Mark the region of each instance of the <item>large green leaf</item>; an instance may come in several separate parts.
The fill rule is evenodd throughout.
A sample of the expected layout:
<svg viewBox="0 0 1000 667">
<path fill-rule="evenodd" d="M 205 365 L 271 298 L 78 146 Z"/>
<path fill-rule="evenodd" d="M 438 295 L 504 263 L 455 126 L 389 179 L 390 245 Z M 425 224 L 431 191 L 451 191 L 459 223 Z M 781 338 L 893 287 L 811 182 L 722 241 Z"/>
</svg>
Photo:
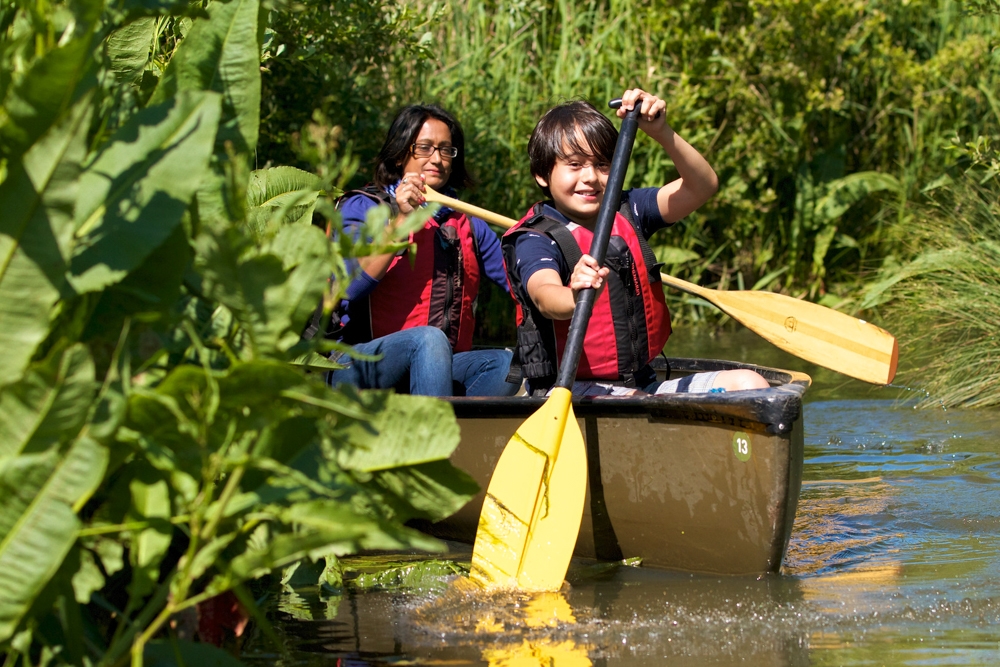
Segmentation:
<svg viewBox="0 0 1000 667">
<path fill-rule="evenodd" d="M 44 363 L 30 369 L 20 381 L 5 388 L 0 395 L 0 461 L 25 453 L 45 451 L 70 434 L 78 432 L 85 420 L 98 388 L 94 375 L 94 363 L 83 346 L 78 345 L 71 348 L 63 355 L 49 359 Z M 0 517 L 0 533 L 4 530 Z"/>
<path fill-rule="evenodd" d="M 56 125 L 68 109 L 85 96 L 79 84 L 86 77 L 93 74 L 96 63 L 91 56 L 94 37 L 90 34 L 78 35 L 44 54 L 31 63 L 27 70 L 15 78 L 13 84 L 5 92 L 2 99 L 4 113 L 0 115 L 0 154 L 18 156 L 24 153 Z"/>
<path fill-rule="evenodd" d="M 136 113 L 115 134 L 80 178 L 80 194 L 76 208 L 77 235 L 81 236 L 72 259 L 70 280 L 77 292 L 97 291 L 122 279 L 172 234 L 202 182 L 207 169 L 220 114 L 220 97 L 214 93 L 182 92 L 176 97 Z"/>
<path fill-rule="evenodd" d="M 262 250 L 250 249 L 249 240 L 228 224 L 206 229 L 195 241 L 197 252 L 196 265 L 202 277 L 201 288 L 205 294 L 227 306 L 235 315 L 249 338 L 249 346 L 257 356 L 282 355 L 300 342 L 300 332 L 320 299 L 329 274 L 329 243 L 321 231 L 313 226 L 295 225 L 282 228 L 272 242 Z"/>
<path fill-rule="evenodd" d="M 18 160 L 8 163 L 8 177 L 0 185 L 0 278 L 0 338 L 5 342 L 0 348 L 0 387 L 20 377 L 41 340 L 48 334 L 50 310 L 65 288 L 65 272 L 73 230 L 72 217 L 77 194 L 77 180 L 86 151 L 86 138 L 91 112 L 89 98 L 81 101 Z"/>
<path fill-rule="evenodd" d="M 227 557 L 219 563 L 220 573 L 205 589 L 211 592 L 220 592 L 245 580 L 258 577 L 307 557 L 317 558 L 331 553 L 340 554 L 354 553 L 361 550 L 420 549 L 428 551 L 443 551 L 442 543 L 418 531 L 400 526 L 392 522 L 360 513 L 344 502 L 331 500 L 315 500 L 297 503 L 279 513 L 285 525 L 294 527 L 295 532 L 278 532 L 272 536 L 268 527 L 263 524 L 251 539 L 242 542 L 227 551 Z"/>
<path fill-rule="evenodd" d="M 42 454 L 26 454 L 4 461 L 0 470 L 0 516 L 9 528 L 0 535 L 0 643 L 10 638 L 39 593 L 56 572 L 75 541 L 79 523 L 75 512 L 90 496 L 102 480 L 108 460 L 108 452 L 106 448 L 84 434 L 75 441 L 64 454 L 54 448 Z"/>
<path fill-rule="evenodd" d="M 255 171 L 251 173 L 247 188 L 247 224 L 256 238 L 265 238 L 270 227 L 283 223 L 296 222 L 310 223 L 320 191 L 318 177 L 310 173 L 293 167 L 280 166 Z"/>
<path fill-rule="evenodd" d="M 260 90 L 260 65 L 258 39 L 258 18 L 259 2 L 255 0 L 231 0 L 227 2 L 212 2 L 208 7 L 209 18 L 196 20 L 173 56 L 150 102 L 160 103 L 184 90 L 213 91 L 223 94 L 222 118 L 216 142 L 216 153 L 225 156 L 225 142 L 230 142 L 237 153 L 250 154 L 256 148 L 259 124 Z"/>
<path fill-rule="evenodd" d="M 337 434 L 349 445 L 341 449 L 338 461 L 343 468 L 364 471 L 374 471 L 447 459 L 459 443 L 459 430 L 451 404 L 429 397 L 401 395 L 390 392 L 363 392 L 365 406 L 377 416 L 370 422 L 345 422 Z"/>
<path fill-rule="evenodd" d="M 827 184 L 826 194 L 820 198 L 816 205 L 815 216 L 821 223 L 835 220 L 845 213 L 851 206 L 873 192 L 882 191 L 899 192 L 903 186 L 897 178 L 889 174 L 870 171 L 852 173 Z"/>
<path fill-rule="evenodd" d="M 399 501 L 383 497 L 394 509 L 395 513 L 407 520 L 417 517 L 432 521 L 439 521 L 457 512 L 479 491 L 479 486 L 472 477 L 445 460 L 379 471 L 374 474 L 372 483 Z"/>
</svg>

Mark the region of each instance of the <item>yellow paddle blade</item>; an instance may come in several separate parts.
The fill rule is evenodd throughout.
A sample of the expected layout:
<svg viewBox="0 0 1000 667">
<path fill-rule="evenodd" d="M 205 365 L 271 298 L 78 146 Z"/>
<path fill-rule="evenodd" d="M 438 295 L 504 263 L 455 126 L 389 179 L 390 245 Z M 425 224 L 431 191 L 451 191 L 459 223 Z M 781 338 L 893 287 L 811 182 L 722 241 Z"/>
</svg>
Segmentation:
<svg viewBox="0 0 1000 667">
<path fill-rule="evenodd" d="M 494 470 L 483 506 L 473 552 L 470 577 L 486 589 L 513 588 L 530 591 L 554 591 L 561 587 L 577 540 L 586 494 L 587 468 L 585 444 L 571 405 L 572 394 L 567 389 L 555 388 L 545 404 L 524 422 L 507 444 Z"/>
<path fill-rule="evenodd" d="M 824 306 L 777 293 L 758 291 L 723 291 L 704 288 L 668 275 L 660 274 L 664 283 L 708 300 L 734 319 L 775 345 L 805 360 L 866 382 L 883 385 L 892 382 L 898 362 L 898 345 L 896 339 L 888 332 L 872 324 Z"/>
<path fill-rule="evenodd" d="M 543 638 L 533 642 L 523 641 L 521 645 L 508 648 L 492 649 L 485 649 L 482 655 L 490 667 L 591 667 L 593 663 L 589 660 L 587 647 L 578 646 L 573 640 L 560 642 L 550 639 Z"/>
</svg>

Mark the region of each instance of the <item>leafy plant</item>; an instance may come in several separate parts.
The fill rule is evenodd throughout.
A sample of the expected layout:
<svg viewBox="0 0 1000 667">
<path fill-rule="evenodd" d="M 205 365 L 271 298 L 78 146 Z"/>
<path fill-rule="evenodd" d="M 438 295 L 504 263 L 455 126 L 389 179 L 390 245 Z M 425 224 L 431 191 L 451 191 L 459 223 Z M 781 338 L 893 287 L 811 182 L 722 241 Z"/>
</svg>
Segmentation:
<svg viewBox="0 0 1000 667">
<path fill-rule="evenodd" d="M 354 163 L 327 151 L 317 177 L 288 167 L 250 172 L 259 126 L 261 7 L 256 0 L 185 2 L 70 0 L 47 7 L 4 5 L 0 13 L 0 101 L 0 210 L 0 327 L 6 343 L 0 351 L 0 651 L 9 665 L 158 663 L 180 654 L 193 663 L 219 659 L 211 648 L 178 641 L 169 631 L 170 619 L 230 589 L 254 613 L 247 583 L 293 563 L 372 549 L 439 549 L 439 543 L 403 525 L 411 518 L 439 520 L 466 502 L 476 485 L 446 461 L 458 440 L 458 429 L 448 405 L 428 398 L 330 388 L 300 360 L 322 360 L 323 343 L 302 343 L 299 334 L 325 293 L 328 304 L 338 295 L 327 288 L 331 274 L 346 279 L 342 257 L 353 252 L 382 252 L 398 246 L 396 237 L 357 247 L 332 243 L 312 221 L 314 213 L 337 225 L 330 200 Z"/>
</svg>

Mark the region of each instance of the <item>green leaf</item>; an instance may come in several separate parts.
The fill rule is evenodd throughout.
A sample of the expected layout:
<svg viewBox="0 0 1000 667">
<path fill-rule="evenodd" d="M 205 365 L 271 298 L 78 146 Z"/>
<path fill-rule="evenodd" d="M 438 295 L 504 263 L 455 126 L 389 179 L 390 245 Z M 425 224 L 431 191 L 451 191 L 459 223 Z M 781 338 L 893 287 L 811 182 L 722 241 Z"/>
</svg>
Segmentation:
<svg viewBox="0 0 1000 667">
<path fill-rule="evenodd" d="M 96 63 L 92 57 L 93 35 L 84 31 L 84 35 L 77 35 L 33 61 L 25 72 L 6 91 L 2 99 L 4 114 L 0 115 L 0 154 L 13 157 L 22 155 L 46 134 L 51 134 L 56 125 L 65 124 L 65 111 L 90 98 L 90 94 L 82 94 L 81 80 L 93 73 Z"/>
<path fill-rule="evenodd" d="M 820 198 L 816 205 L 815 213 L 816 221 L 822 223 L 836 220 L 842 215 L 854 204 L 873 192 L 882 191 L 899 192 L 903 187 L 900 181 L 892 175 L 878 172 L 868 171 L 854 173 L 827 183 L 826 194 Z"/>
<path fill-rule="evenodd" d="M 404 502 L 394 504 L 397 513 L 404 515 L 404 520 L 417 517 L 433 521 L 439 521 L 457 512 L 479 491 L 479 486 L 473 478 L 447 461 L 435 461 L 429 463 L 375 472 L 372 483 Z"/>
<path fill-rule="evenodd" d="M 130 553 L 133 569 L 133 574 L 130 590 L 130 595 L 140 597 L 146 595 L 152 591 L 159 577 L 159 565 L 171 542 L 172 527 L 169 521 L 171 514 L 171 507 L 169 490 L 166 482 L 161 479 L 152 481 L 136 478 L 129 484 L 131 495 L 130 519 L 134 521 L 149 521 L 151 526 L 142 530 L 135 539 Z"/>
<path fill-rule="evenodd" d="M 830 245 L 837 231 L 837 226 L 831 223 L 819 231 L 814 238 L 813 269 L 815 275 L 825 275 L 825 266 L 824 261 Z"/>
<path fill-rule="evenodd" d="M 80 556 L 80 569 L 72 576 L 72 584 L 76 601 L 81 604 L 88 604 L 92 594 L 102 588 L 105 584 L 105 579 L 91 552 L 81 549 Z"/>
<path fill-rule="evenodd" d="M 351 589 L 369 591 L 377 590 L 400 591 L 444 591 L 455 576 L 465 576 L 469 574 L 454 562 L 433 559 L 416 562 L 392 565 L 369 572 L 360 572 L 355 578 L 348 580 Z"/>
<path fill-rule="evenodd" d="M 156 18 L 146 17 L 134 21 L 113 32 L 107 39 L 106 51 L 110 64 L 110 69 L 118 83 L 136 86 L 140 84 L 145 67 L 149 60 L 156 29 Z"/>
<path fill-rule="evenodd" d="M 257 36 L 258 0 L 231 0 L 227 2 L 212 2 L 207 8 L 209 19 L 197 19 L 178 47 L 150 101 L 151 105 L 161 103 L 181 91 L 215 91 L 223 95 L 222 116 L 215 146 L 216 155 L 225 156 L 225 142 L 230 141 L 236 153 L 249 154 L 256 148 L 258 136 L 260 99 L 260 63 Z"/>
<path fill-rule="evenodd" d="M 319 191 L 320 180 L 316 175 L 294 167 L 284 166 L 255 170 L 251 174 L 247 189 L 247 207 L 277 207 L 292 194 L 302 191 Z"/>
<path fill-rule="evenodd" d="M 220 97 L 210 93 L 181 93 L 175 98 L 136 113 L 115 134 L 80 179 L 81 194 L 76 209 L 77 236 L 81 236 L 72 261 L 70 281 L 78 292 L 96 291 L 120 280 L 166 240 L 178 225 L 206 172 L 219 119 Z"/>
<path fill-rule="evenodd" d="M 362 392 L 366 408 L 377 415 L 371 422 L 347 422 L 339 431 L 342 441 L 351 445 L 341 448 L 337 462 L 345 469 L 364 471 L 374 471 L 447 459 L 459 443 L 459 430 L 451 404 L 430 397 L 401 395 L 390 392 Z"/>
<path fill-rule="evenodd" d="M 658 261 L 668 265 L 675 265 L 698 259 L 701 256 L 692 251 L 681 248 L 668 246 L 658 246 L 654 248 L 654 253 Z"/>
<path fill-rule="evenodd" d="M 72 215 L 77 193 L 77 179 L 86 151 L 86 137 L 91 112 L 89 99 L 85 99 L 23 155 L 22 159 L 8 163 L 8 178 L 0 184 L 0 287 L 0 338 L 5 342 L 0 348 L 0 386 L 20 378 L 39 343 L 48 335 L 50 311 L 65 288 L 65 272 L 73 230 Z"/>
<path fill-rule="evenodd" d="M 299 343 L 301 332 L 320 299 L 329 274 L 329 243 L 321 231 L 313 226 L 297 225 L 282 228 L 274 240 L 265 248 L 249 250 L 249 242 L 238 230 L 227 225 L 220 229 L 207 229 L 194 241 L 197 251 L 196 266 L 202 276 L 202 289 L 205 294 L 227 306 L 237 318 L 249 337 L 250 350 L 257 356 L 283 355 Z"/>
<path fill-rule="evenodd" d="M 61 355 L 55 355 L 30 369 L 20 381 L 5 388 L 0 394 L 0 455 L 0 461 L 23 453 L 42 452 L 77 434 L 85 421 L 98 388 L 94 375 L 94 364 L 85 347 L 77 344 Z"/>
<path fill-rule="evenodd" d="M 82 435 L 63 455 L 54 449 L 42 454 L 27 454 L 0 462 L 0 519 L 7 528 L 0 533 L 0 643 L 10 638 L 39 593 L 57 571 L 76 538 L 79 522 L 75 512 L 91 495 L 102 480 L 108 459 L 107 449 L 88 437 Z"/>
<path fill-rule="evenodd" d="M 247 224 L 256 238 L 261 239 L 269 236 L 268 230 L 278 225 L 299 222 L 310 224 L 317 199 L 320 193 L 318 177 L 309 173 L 293 167 L 274 167 L 252 172 L 247 187 Z"/>
</svg>

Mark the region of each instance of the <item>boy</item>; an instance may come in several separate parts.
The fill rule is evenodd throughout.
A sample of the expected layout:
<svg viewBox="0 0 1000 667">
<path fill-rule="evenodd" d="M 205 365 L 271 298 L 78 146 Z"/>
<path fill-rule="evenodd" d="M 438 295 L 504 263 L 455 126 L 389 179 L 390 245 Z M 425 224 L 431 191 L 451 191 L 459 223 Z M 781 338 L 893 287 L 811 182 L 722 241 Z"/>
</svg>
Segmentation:
<svg viewBox="0 0 1000 667">
<path fill-rule="evenodd" d="M 680 177 L 658 188 L 634 189 L 623 193 L 603 268 L 588 254 L 618 135 L 610 121 L 588 102 L 573 102 L 552 108 L 536 125 L 528 145 L 532 174 L 549 201 L 537 204 L 503 238 L 504 256 L 511 292 L 518 304 L 518 343 L 516 355 L 531 392 L 543 392 L 553 385 L 578 293 L 587 287 L 599 290 L 583 346 L 574 393 L 627 395 L 642 391 L 653 393 L 727 391 L 769 387 L 767 381 L 754 371 L 742 370 L 702 373 L 659 384 L 649 363 L 662 349 L 671 330 L 659 278 L 659 267 L 646 241 L 655 232 L 678 221 L 706 202 L 718 190 L 717 176 L 705 159 L 665 123 L 665 102 L 636 88 L 624 92 L 619 117 L 641 102 L 639 128 L 659 143 L 674 163 Z"/>
</svg>

